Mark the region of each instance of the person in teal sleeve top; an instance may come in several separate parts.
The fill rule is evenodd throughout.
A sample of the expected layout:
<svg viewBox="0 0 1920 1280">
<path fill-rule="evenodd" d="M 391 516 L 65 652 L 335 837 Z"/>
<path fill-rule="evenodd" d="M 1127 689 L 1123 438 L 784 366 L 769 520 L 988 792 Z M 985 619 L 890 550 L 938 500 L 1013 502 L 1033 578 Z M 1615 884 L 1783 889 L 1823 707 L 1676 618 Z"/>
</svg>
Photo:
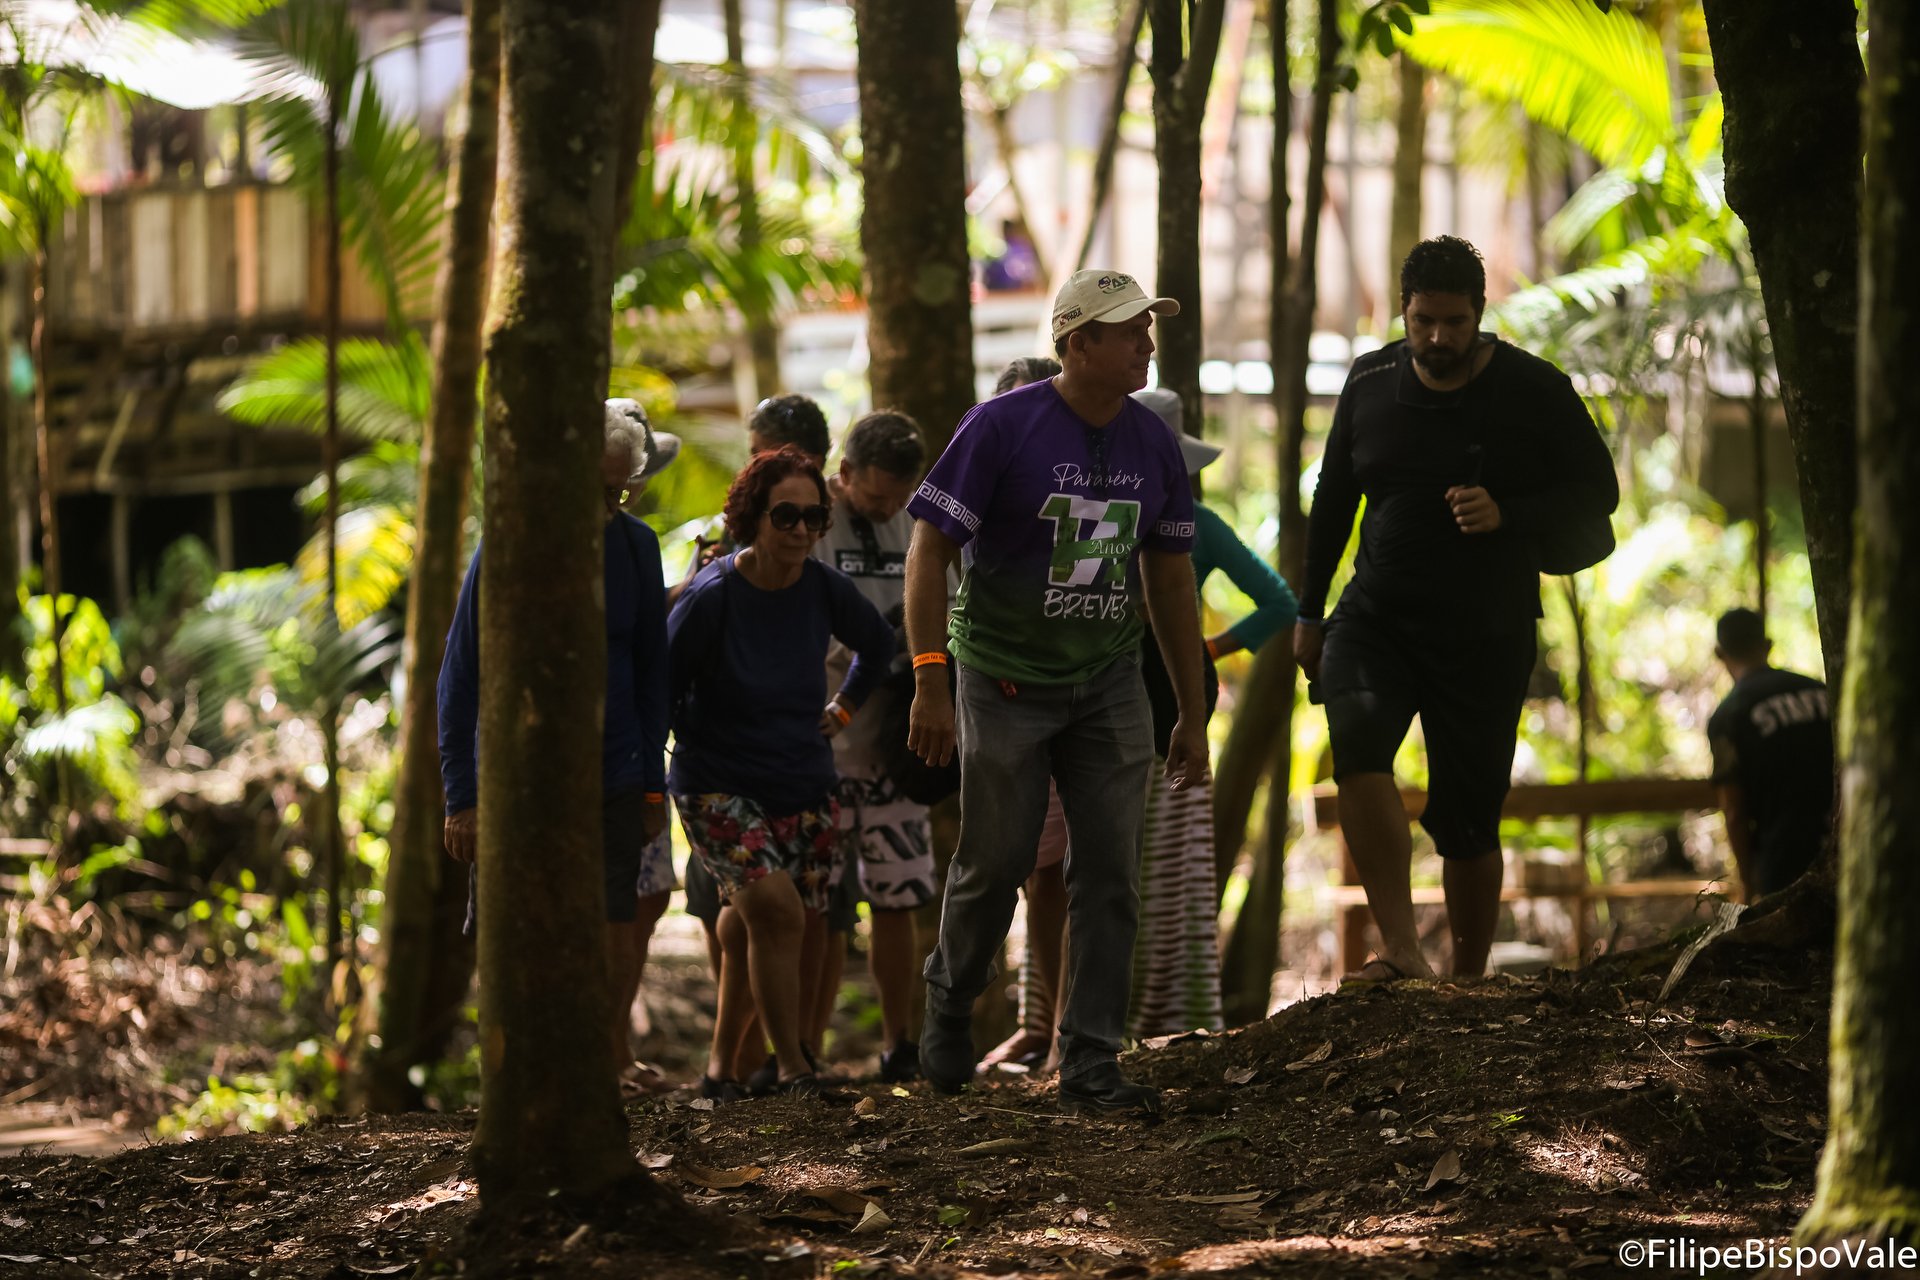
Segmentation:
<svg viewBox="0 0 1920 1280">
<path fill-rule="evenodd" d="M 1150 772 L 1141 871 L 1141 915 L 1127 1033 L 1135 1039 L 1222 1027 L 1212 809 L 1210 777 L 1183 792 L 1172 791 Z M 1256 610 L 1206 640 L 1210 660 L 1241 650 L 1253 651 L 1294 624 L 1299 606 L 1286 581 L 1265 560 L 1246 546 L 1223 518 L 1203 504 L 1195 502 L 1196 540 L 1192 555 L 1197 585 L 1217 569 L 1254 602 Z M 1181 431 L 1181 402 L 1173 393 L 1157 388 L 1134 397 L 1165 419 L 1178 441 L 1189 472 L 1195 474 L 1219 456 L 1220 448 Z"/>
</svg>

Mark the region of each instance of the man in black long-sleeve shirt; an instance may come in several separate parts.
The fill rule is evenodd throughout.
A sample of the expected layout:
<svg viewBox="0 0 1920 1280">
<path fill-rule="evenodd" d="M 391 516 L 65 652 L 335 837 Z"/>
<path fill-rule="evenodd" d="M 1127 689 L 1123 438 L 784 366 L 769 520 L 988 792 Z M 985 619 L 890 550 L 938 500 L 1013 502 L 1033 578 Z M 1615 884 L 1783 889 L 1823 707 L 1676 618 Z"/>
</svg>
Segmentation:
<svg viewBox="0 0 1920 1280">
<path fill-rule="evenodd" d="M 1407 338 L 1355 360 L 1335 415 L 1309 520 L 1308 558 L 1295 653 L 1327 709 L 1342 828 L 1380 931 L 1381 949 L 1357 977 L 1377 980 L 1432 975 L 1415 933 L 1409 883 L 1411 844 L 1407 816 L 1392 775 L 1393 758 L 1416 713 L 1421 720 L 1429 761 L 1429 800 L 1421 820 L 1442 857 L 1455 975 L 1483 973 L 1498 913 L 1503 864 L 1497 827 L 1509 780 L 1517 722 L 1534 657 L 1541 541 L 1574 521 L 1604 517 L 1618 502 L 1611 455 L 1567 377 L 1552 365 L 1478 330 L 1486 290 L 1480 255 L 1464 240 L 1441 236 L 1416 246 L 1403 265 L 1401 284 Z M 1354 573 L 1331 617 L 1322 614 L 1362 496 L 1367 501 Z"/>
</svg>

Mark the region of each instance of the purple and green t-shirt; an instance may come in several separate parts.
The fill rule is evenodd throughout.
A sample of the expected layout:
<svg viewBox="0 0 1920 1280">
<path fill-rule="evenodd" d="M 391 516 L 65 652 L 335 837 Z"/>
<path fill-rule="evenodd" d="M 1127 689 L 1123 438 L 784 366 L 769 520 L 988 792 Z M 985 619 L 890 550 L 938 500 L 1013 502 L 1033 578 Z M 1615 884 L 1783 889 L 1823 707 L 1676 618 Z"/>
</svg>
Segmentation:
<svg viewBox="0 0 1920 1280">
<path fill-rule="evenodd" d="M 1187 553 L 1194 546 L 1195 526 L 1188 475 L 1176 441 L 1162 420 L 1129 396 L 1118 417 L 1104 427 L 1091 427 L 1073 411 L 1048 380 L 988 400 L 971 410 L 907 507 L 968 550 L 963 580 L 950 620 L 951 650 L 961 662 L 997 679 L 1048 684 L 1079 683 L 1140 646 L 1144 623 L 1135 599 L 1136 561 L 1141 548 Z"/>
</svg>

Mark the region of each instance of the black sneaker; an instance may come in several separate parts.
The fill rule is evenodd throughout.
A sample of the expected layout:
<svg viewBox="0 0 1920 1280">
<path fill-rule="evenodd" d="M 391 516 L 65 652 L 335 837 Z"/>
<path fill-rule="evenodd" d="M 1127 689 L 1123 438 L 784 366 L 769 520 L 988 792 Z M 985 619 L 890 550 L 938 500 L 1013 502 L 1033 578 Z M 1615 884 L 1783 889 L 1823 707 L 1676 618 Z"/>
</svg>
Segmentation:
<svg viewBox="0 0 1920 1280">
<path fill-rule="evenodd" d="M 777 1091 L 779 1083 L 779 1068 L 777 1056 L 770 1054 L 764 1063 L 749 1076 L 746 1082 L 746 1092 L 749 1096 L 760 1097 Z M 808 1064 L 811 1073 L 818 1073 L 820 1068 L 814 1053 L 803 1044 L 802 1053 Z"/>
<path fill-rule="evenodd" d="M 784 1081 L 777 1081 L 771 1089 L 772 1094 L 805 1097 L 818 1097 L 824 1093 L 823 1086 L 816 1075 L 810 1072 Z"/>
<path fill-rule="evenodd" d="M 745 1089 L 748 1096 L 759 1097 L 770 1093 L 778 1082 L 779 1072 L 777 1056 L 770 1054 L 762 1065 L 748 1076 L 745 1082 Z"/>
<path fill-rule="evenodd" d="M 970 1012 L 957 1014 L 936 1012 L 930 1005 L 923 1030 L 923 1038 L 918 1047 L 919 1066 L 926 1079 L 941 1093 L 958 1094 L 973 1078 L 978 1063 L 972 1041 Z"/>
<path fill-rule="evenodd" d="M 1153 1087 L 1127 1081 L 1121 1073 L 1116 1061 L 1105 1060 L 1071 1077 L 1062 1072 L 1058 1088 L 1060 1104 L 1070 1115 L 1086 1112 L 1105 1113 L 1156 1114 L 1160 1109 L 1160 1095 Z"/>
<path fill-rule="evenodd" d="M 895 1084 L 905 1084 L 918 1079 L 921 1073 L 919 1044 L 903 1038 L 891 1049 L 882 1053 L 880 1058 L 879 1077 L 884 1082 Z"/>
<path fill-rule="evenodd" d="M 719 1078 L 703 1075 L 700 1086 L 700 1096 L 717 1104 L 736 1102 L 747 1096 L 740 1083 L 729 1078 Z"/>
</svg>

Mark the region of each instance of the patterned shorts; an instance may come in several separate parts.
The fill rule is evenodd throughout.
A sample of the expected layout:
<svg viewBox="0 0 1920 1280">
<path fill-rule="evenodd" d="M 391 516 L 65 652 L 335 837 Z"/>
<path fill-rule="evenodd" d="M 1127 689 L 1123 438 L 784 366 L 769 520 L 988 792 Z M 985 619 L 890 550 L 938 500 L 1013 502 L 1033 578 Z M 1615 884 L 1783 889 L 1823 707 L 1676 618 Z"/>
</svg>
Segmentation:
<svg viewBox="0 0 1920 1280">
<path fill-rule="evenodd" d="M 935 896 L 935 870 L 927 808 L 901 796 L 892 782 L 881 773 L 870 776 L 843 776 L 839 787 L 840 825 L 848 851 L 849 876 L 857 877 L 859 894 L 877 911 L 913 910 Z"/>
<path fill-rule="evenodd" d="M 839 864 L 839 804 L 831 796 L 819 807 L 782 815 L 768 815 L 754 800 L 722 793 L 675 794 L 673 798 L 693 852 L 715 881 L 723 904 L 736 892 L 775 871 L 788 872 L 807 910 L 825 910 Z"/>
</svg>

